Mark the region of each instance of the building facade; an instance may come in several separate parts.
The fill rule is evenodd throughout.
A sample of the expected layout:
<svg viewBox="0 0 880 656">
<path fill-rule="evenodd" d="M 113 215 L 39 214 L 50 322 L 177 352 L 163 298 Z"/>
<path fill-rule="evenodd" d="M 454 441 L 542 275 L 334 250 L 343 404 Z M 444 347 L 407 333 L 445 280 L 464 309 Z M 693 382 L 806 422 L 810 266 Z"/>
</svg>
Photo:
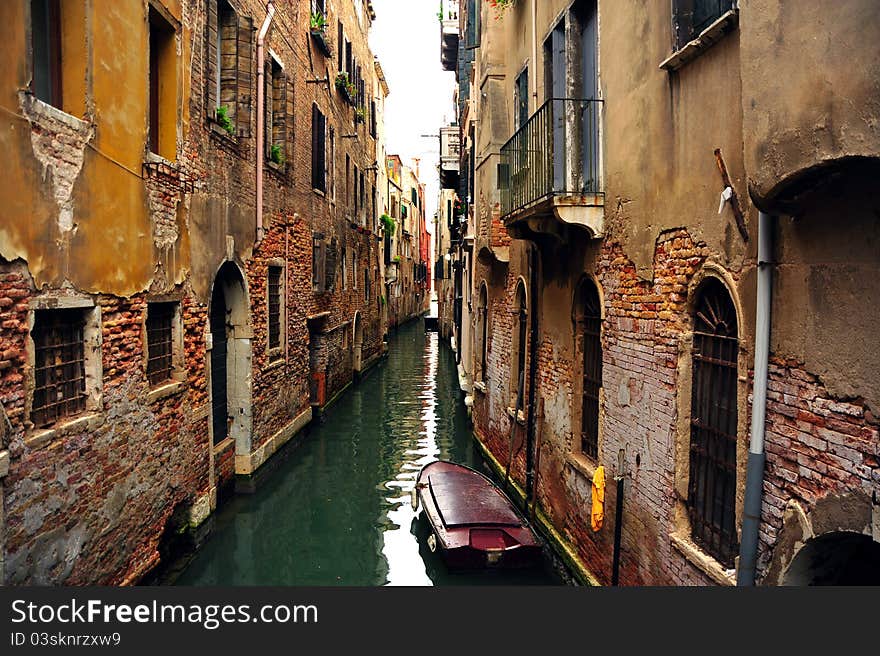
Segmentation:
<svg viewBox="0 0 880 656">
<path fill-rule="evenodd" d="M 539 522 L 586 582 L 636 584 L 808 583 L 877 580 L 880 536 L 876 351 L 863 347 L 865 331 L 877 314 L 879 257 L 870 245 L 880 226 L 869 199 L 880 152 L 877 116 L 878 76 L 853 68 L 815 40 L 817 18 L 822 13 L 823 37 L 880 30 L 871 2 L 850 0 L 831 16 L 816 2 L 670 2 L 636 6 L 592 0 L 505 3 L 503 7 L 461 0 L 458 56 L 448 64 L 458 70 L 462 149 L 460 194 L 474 228 L 473 275 L 462 300 L 473 299 L 472 338 L 473 416 L 475 435 L 502 471 L 509 464 L 523 498 L 537 502 Z M 608 479 L 604 527 L 591 528 L 591 483 L 600 464 Z M 877 39 L 867 35 L 858 45 L 858 61 L 877 60 Z M 614 554 L 614 509 L 622 507 L 621 552 Z M 640 47 L 624 47 L 637 33 Z M 613 481 L 623 479 L 621 498 Z"/>
<path fill-rule="evenodd" d="M 366 40 L 373 15 L 370 3 L 266 3 L 249 0 L 151 0 L 111 4 L 101 1 L 17 0 L 0 5 L 4 49 L 2 141 L 12 183 L 2 192 L 0 339 L 5 357 L 0 379 L 2 409 L 0 544 L 0 579 L 7 583 L 122 584 L 137 582 L 159 562 L 163 535 L 199 525 L 216 508 L 219 492 L 236 480 L 246 480 L 344 386 L 383 352 L 381 241 L 377 210 L 378 130 L 376 68 Z"/>
</svg>

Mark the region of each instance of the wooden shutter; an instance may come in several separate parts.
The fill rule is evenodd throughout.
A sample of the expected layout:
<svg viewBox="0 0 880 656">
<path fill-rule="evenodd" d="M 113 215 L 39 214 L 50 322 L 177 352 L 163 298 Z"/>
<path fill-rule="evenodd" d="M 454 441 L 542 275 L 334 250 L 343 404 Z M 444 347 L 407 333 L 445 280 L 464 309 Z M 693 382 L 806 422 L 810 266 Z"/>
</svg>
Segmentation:
<svg viewBox="0 0 880 656">
<path fill-rule="evenodd" d="M 219 100 L 217 96 L 216 77 L 218 64 L 216 47 L 218 28 L 218 21 L 217 0 L 206 0 L 205 52 L 203 77 L 205 84 L 205 108 L 206 116 L 213 117 L 216 109 L 219 104 Z"/>
<path fill-rule="evenodd" d="M 335 288 L 337 261 L 337 241 L 335 237 L 330 241 L 326 256 L 325 265 L 325 272 L 324 287 L 326 291 L 333 291 Z"/>
<path fill-rule="evenodd" d="M 274 112 L 275 134 L 275 142 L 281 146 L 282 153 L 288 158 L 289 151 L 288 148 L 288 105 L 287 101 L 288 79 L 287 74 L 282 70 L 279 76 L 280 89 L 277 90 L 280 95 L 279 101 L 276 106 L 278 110 Z"/>
<path fill-rule="evenodd" d="M 237 99 L 236 126 L 240 136 L 249 137 L 251 133 L 251 123 L 253 84 L 253 41 L 254 31 L 252 18 L 248 17 L 238 16 L 237 45 L 236 92 Z"/>
</svg>

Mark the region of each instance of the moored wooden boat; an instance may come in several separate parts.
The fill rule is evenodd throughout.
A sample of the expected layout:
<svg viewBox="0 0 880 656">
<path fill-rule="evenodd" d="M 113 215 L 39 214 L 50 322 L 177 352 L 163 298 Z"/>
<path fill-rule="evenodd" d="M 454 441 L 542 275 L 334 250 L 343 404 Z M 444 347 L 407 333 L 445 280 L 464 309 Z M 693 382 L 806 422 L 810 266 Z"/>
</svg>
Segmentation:
<svg viewBox="0 0 880 656">
<path fill-rule="evenodd" d="M 432 532 L 428 539 L 429 548 L 440 552 L 450 569 L 468 569 L 492 567 L 513 568 L 534 566 L 540 562 L 542 548 L 540 541 L 531 527 L 500 488 L 484 475 L 466 466 L 446 461 L 436 461 L 423 467 L 419 474 L 413 496 L 413 506 L 421 505 Z"/>
</svg>

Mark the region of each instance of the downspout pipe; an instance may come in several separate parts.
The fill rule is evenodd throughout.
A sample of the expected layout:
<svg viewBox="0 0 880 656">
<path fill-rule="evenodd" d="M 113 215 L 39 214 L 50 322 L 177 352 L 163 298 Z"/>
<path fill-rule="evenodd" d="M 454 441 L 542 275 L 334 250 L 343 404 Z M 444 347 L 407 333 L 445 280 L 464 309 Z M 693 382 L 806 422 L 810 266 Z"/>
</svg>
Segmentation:
<svg viewBox="0 0 880 656">
<path fill-rule="evenodd" d="M 737 586 L 755 586 L 765 460 L 764 442 L 765 434 L 768 369 L 771 319 L 772 267 L 773 232 L 775 227 L 775 217 L 760 210 L 758 230 L 758 261 L 753 396 L 750 443 L 748 456 L 742 530 L 737 578 Z"/>
<path fill-rule="evenodd" d="M 265 97 L 264 66 L 265 62 L 264 43 L 275 12 L 275 5 L 270 1 L 267 5 L 267 14 L 258 33 L 256 50 L 257 56 L 257 80 L 256 133 L 256 200 L 255 221 L 256 229 L 255 246 L 260 244 L 264 236 L 264 230 L 262 218 L 263 208 L 263 171 L 265 163 L 264 129 Z"/>
<path fill-rule="evenodd" d="M 538 41 L 537 30 L 537 0 L 531 0 L 531 13 L 531 61 L 530 65 L 533 71 L 529 74 L 532 86 L 532 102 L 531 113 L 536 112 L 538 107 L 538 92 L 537 53 L 538 49 L 537 45 Z"/>
</svg>

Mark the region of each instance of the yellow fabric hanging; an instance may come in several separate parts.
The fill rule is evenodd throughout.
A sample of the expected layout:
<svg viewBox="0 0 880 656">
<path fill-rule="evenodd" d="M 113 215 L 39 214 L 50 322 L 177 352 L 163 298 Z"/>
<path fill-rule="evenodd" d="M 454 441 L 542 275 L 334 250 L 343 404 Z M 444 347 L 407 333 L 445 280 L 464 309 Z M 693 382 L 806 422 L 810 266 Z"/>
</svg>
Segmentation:
<svg viewBox="0 0 880 656">
<path fill-rule="evenodd" d="M 595 532 L 601 529 L 603 523 L 604 517 L 605 487 L 605 476 L 604 467 L 600 465 L 595 470 L 592 482 L 592 501 L 591 520 L 592 530 Z"/>
</svg>

